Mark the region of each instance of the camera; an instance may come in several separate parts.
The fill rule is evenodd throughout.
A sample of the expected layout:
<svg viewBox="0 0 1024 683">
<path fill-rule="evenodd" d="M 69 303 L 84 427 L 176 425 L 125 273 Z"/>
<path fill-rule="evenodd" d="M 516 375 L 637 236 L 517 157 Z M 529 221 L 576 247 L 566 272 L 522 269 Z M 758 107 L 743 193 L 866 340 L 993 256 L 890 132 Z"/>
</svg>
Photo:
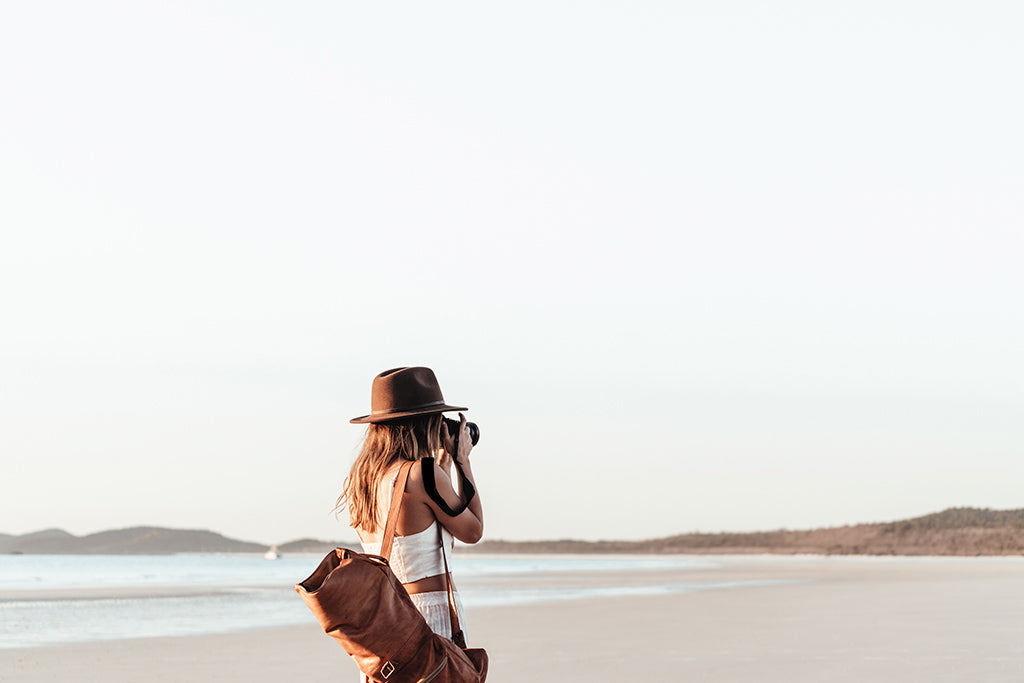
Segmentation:
<svg viewBox="0 0 1024 683">
<path fill-rule="evenodd" d="M 480 432 L 476 423 L 467 421 L 466 426 L 473 446 L 476 446 L 480 437 Z M 459 433 L 460 421 L 446 417 L 442 419 L 447 426 L 449 434 L 454 438 L 455 435 Z"/>
</svg>

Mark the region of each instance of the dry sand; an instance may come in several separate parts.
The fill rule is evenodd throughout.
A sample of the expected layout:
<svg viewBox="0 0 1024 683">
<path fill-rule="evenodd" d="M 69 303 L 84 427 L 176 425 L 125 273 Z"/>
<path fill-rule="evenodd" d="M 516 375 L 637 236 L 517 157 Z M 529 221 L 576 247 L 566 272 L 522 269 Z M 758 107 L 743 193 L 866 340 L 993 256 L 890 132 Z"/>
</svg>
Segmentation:
<svg viewBox="0 0 1024 683">
<path fill-rule="evenodd" d="M 647 680 L 724 682 L 739 681 L 966 681 L 977 682 L 1024 681 L 1024 558 L 832 558 L 731 556 L 708 558 L 720 565 L 713 569 L 648 572 L 631 578 L 647 582 L 723 583 L 748 580 L 787 582 L 653 596 L 602 598 L 469 610 L 471 645 L 487 647 L 491 658 L 490 683 Z M 312 621 L 306 626 L 224 635 L 110 642 L 0 651 L 0 681 L 68 681 L 97 682 L 144 681 L 358 681 L 356 670 L 341 648 L 323 634 Z M 535 580 L 579 583 L 580 577 L 552 575 Z M 597 582 L 610 580 L 605 576 L 585 579 Z"/>
</svg>

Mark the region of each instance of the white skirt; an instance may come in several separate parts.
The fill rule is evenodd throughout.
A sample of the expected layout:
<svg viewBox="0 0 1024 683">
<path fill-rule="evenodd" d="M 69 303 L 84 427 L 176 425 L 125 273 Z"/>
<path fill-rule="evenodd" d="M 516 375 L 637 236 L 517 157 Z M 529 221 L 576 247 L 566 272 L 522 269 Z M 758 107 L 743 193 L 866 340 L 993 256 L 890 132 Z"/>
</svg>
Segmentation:
<svg viewBox="0 0 1024 683">
<path fill-rule="evenodd" d="M 450 617 L 450 611 L 447 591 L 430 592 L 411 594 L 410 598 L 432 630 L 436 633 L 447 638 L 451 639 L 453 634 Z M 454 595 L 460 626 L 465 634 L 468 630 L 465 621 L 464 611 L 459 594 L 456 590 Z"/>
</svg>

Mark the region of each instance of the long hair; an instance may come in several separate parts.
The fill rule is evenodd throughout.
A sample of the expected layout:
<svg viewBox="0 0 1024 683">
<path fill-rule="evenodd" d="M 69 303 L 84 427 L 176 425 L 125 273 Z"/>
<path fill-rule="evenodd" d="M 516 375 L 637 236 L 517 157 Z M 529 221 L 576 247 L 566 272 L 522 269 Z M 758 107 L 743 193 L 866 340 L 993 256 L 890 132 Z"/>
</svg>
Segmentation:
<svg viewBox="0 0 1024 683">
<path fill-rule="evenodd" d="M 394 422 L 369 424 L 361 449 L 351 468 L 335 507 L 335 515 L 347 507 L 351 526 L 358 531 L 374 532 L 382 522 L 378 495 L 379 485 L 385 471 L 398 460 L 415 461 L 435 454 L 440 447 L 440 428 L 442 417 L 439 412 Z"/>
</svg>

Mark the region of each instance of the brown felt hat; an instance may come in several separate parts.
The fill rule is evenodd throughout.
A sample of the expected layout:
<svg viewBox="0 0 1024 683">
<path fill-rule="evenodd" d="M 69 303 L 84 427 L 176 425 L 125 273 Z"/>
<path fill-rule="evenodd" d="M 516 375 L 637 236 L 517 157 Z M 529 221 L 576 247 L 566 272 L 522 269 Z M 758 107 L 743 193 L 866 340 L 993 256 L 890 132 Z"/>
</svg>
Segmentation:
<svg viewBox="0 0 1024 683">
<path fill-rule="evenodd" d="M 447 405 L 444 401 L 441 390 L 434 373 L 429 367 L 401 367 L 382 372 L 373 379 L 371 394 L 371 414 L 350 419 L 350 423 L 376 423 L 392 421 L 413 416 L 451 411 L 467 410 L 467 408 Z"/>
</svg>

